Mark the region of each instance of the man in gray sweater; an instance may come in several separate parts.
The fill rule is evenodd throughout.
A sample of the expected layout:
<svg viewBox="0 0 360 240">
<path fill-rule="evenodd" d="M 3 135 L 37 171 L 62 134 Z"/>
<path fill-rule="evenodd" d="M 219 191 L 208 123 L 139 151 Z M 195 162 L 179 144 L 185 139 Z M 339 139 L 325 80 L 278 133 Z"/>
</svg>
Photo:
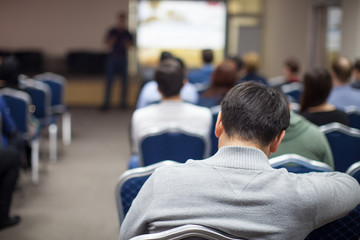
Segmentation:
<svg viewBox="0 0 360 240">
<path fill-rule="evenodd" d="M 213 156 L 207 159 L 198 161 L 190 160 L 185 164 L 157 169 L 144 185 L 129 210 L 121 227 L 120 240 L 126 240 L 141 234 L 157 232 L 187 224 L 197 224 L 217 229 L 235 237 L 249 239 L 303 239 L 313 230 L 344 216 L 360 203 L 360 188 L 358 182 L 349 176 L 340 172 L 300 174 L 289 173 L 284 169 L 272 169 L 268 162 L 269 155 L 276 151 L 289 125 L 289 110 L 286 100 L 274 90 L 256 83 L 248 82 L 234 87 L 226 96 L 221 105 L 221 111 L 217 120 L 215 133 L 219 140 L 219 151 Z"/>
</svg>

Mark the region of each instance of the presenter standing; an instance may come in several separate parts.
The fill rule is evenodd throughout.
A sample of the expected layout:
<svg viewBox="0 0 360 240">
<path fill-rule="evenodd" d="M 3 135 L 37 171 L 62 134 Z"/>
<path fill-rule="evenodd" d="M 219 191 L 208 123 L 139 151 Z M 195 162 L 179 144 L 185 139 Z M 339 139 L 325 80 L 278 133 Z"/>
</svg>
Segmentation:
<svg viewBox="0 0 360 240">
<path fill-rule="evenodd" d="M 128 84 L 127 67 L 127 50 L 133 43 L 133 38 L 131 34 L 126 27 L 126 14 L 120 13 L 117 17 L 117 22 L 116 26 L 110 29 L 106 35 L 105 39 L 105 43 L 109 48 L 110 50 L 106 65 L 106 82 L 105 91 L 104 102 L 101 109 L 105 111 L 109 109 L 110 105 L 112 88 L 114 80 L 116 74 L 119 74 L 121 78 L 122 86 L 120 107 L 123 109 L 127 108 L 127 88 Z"/>
</svg>

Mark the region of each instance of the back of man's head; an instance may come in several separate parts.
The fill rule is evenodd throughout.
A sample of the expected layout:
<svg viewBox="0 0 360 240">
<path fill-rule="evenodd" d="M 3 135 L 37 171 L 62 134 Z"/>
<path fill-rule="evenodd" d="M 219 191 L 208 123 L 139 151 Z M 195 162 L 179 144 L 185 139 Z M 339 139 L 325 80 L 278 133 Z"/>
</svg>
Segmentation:
<svg viewBox="0 0 360 240">
<path fill-rule="evenodd" d="M 179 95 L 181 89 L 183 85 L 184 79 L 184 72 L 180 64 L 177 60 L 169 58 L 162 61 L 156 70 L 154 78 L 158 85 L 160 91 L 164 96 L 165 97 L 171 97 Z"/>
<path fill-rule="evenodd" d="M 352 66 L 351 62 L 348 58 L 344 57 L 340 57 L 335 60 L 332 65 L 332 71 L 338 81 L 343 84 L 349 83 L 352 72 Z"/>
<path fill-rule="evenodd" d="M 285 62 L 284 64 L 287 69 L 288 69 L 291 74 L 298 74 L 300 70 L 300 65 L 297 59 L 292 57 L 293 58 L 288 58 Z"/>
<path fill-rule="evenodd" d="M 213 55 L 213 51 L 210 49 L 204 49 L 202 52 L 202 58 L 204 63 L 207 64 L 211 64 L 213 61 L 214 57 Z"/>
<path fill-rule="evenodd" d="M 221 116 L 223 125 L 226 135 L 232 138 L 238 138 L 264 146 L 268 146 L 282 131 L 288 128 L 290 120 L 290 116 L 288 104 L 285 98 L 282 94 L 275 90 L 258 83 L 252 82 L 247 82 L 238 85 L 231 89 L 226 95 L 221 105 Z"/>
</svg>

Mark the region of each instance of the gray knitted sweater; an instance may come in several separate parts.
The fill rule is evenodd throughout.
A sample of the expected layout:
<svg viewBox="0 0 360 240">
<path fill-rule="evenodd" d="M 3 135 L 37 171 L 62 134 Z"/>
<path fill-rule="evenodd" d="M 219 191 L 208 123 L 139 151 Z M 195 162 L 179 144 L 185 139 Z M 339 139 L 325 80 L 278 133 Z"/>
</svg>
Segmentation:
<svg viewBox="0 0 360 240">
<path fill-rule="evenodd" d="M 325 224 L 343 216 L 360 204 L 360 188 L 358 182 L 348 175 L 336 172 L 326 173 L 295 174 L 289 173 L 284 169 L 277 170 L 270 167 L 266 154 L 255 148 L 230 146 L 221 148 L 214 156 L 204 160 L 190 160 L 185 164 L 157 169 L 144 185 L 131 207 L 121 227 L 120 240 L 126 240 L 141 234 L 163 231 L 175 227 L 187 224 L 197 224 L 217 229 L 236 237 L 248 239 L 303 239 L 313 230 Z"/>
</svg>

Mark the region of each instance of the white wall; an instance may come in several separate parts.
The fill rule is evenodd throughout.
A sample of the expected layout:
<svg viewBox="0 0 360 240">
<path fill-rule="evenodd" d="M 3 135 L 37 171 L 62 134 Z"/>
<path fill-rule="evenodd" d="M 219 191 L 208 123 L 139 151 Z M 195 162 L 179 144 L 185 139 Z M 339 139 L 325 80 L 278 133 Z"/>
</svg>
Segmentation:
<svg viewBox="0 0 360 240">
<path fill-rule="evenodd" d="M 79 48 L 83 49 L 98 50 L 104 49 L 103 42 L 103 37 L 108 28 L 115 23 L 116 15 L 119 11 L 128 11 L 128 0 L 105 0 L 107 1 L 96 0 L 1 0 L 0 7 L 0 48 L 12 49 L 15 50 L 19 48 L 37 48 L 44 51 L 47 55 L 65 55 L 70 49 Z"/>
<path fill-rule="evenodd" d="M 343 15 L 342 24 L 341 29 L 342 27 L 342 35 L 341 54 L 348 57 L 352 60 L 360 58 L 360 0 L 343 0 L 342 3 Z"/>
<path fill-rule="evenodd" d="M 310 16 L 310 0 L 266 0 L 264 21 L 264 41 L 263 58 L 264 65 L 262 69 L 265 74 L 269 77 L 277 76 L 283 74 L 283 61 L 290 56 L 293 56 L 298 58 L 301 64 L 302 72 L 308 68 L 309 62 L 309 46 L 308 42 L 309 38 L 310 30 L 309 20 Z"/>
</svg>

